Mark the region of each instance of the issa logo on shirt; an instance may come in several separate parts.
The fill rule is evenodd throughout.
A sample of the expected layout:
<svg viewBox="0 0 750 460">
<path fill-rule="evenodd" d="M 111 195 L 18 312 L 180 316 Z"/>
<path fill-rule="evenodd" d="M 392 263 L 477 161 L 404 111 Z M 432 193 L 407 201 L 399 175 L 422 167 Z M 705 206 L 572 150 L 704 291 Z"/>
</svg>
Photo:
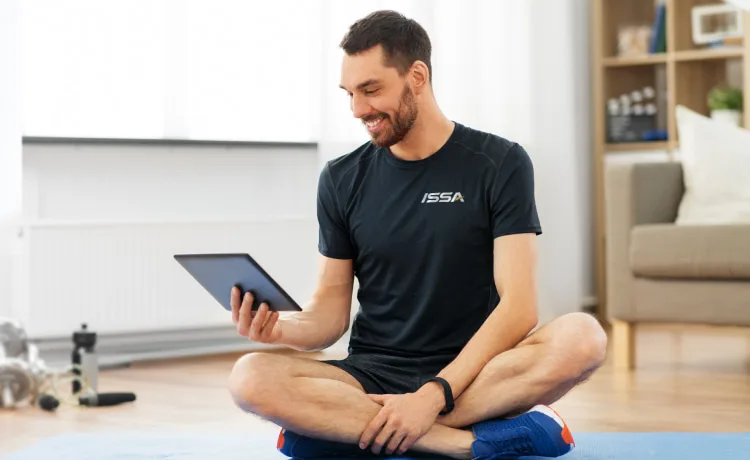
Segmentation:
<svg viewBox="0 0 750 460">
<path fill-rule="evenodd" d="M 422 199 L 421 203 L 452 203 L 457 201 L 464 202 L 464 198 L 461 192 L 436 192 L 434 193 L 425 193 Z"/>
</svg>

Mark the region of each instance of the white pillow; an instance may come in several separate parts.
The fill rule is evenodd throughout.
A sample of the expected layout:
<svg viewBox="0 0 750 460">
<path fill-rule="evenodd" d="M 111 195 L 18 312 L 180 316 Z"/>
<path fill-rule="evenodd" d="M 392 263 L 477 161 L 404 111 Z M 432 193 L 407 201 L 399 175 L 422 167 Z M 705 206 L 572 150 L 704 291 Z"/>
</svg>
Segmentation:
<svg viewBox="0 0 750 460">
<path fill-rule="evenodd" d="M 715 121 L 678 104 L 676 108 L 676 119 L 679 138 L 680 152 L 686 190 L 679 207 L 676 224 L 700 225 L 750 223 L 750 131 L 723 122 Z"/>
</svg>

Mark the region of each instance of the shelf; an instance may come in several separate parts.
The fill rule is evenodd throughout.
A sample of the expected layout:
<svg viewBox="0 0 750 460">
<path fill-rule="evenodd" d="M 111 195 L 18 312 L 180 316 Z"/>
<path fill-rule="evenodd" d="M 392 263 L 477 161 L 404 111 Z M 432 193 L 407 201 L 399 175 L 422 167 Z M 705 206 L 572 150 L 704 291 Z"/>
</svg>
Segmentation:
<svg viewBox="0 0 750 460">
<path fill-rule="evenodd" d="M 651 142 L 641 142 L 605 144 L 604 149 L 605 153 L 610 152 L 621 152 L 640 151 L 663 150 L 669 150 L 670 146 L 668 141 L 655 141 Z"/>
<path fill-rule="evenodd" d="M 727 48 L 720 48 L 678 51 L 671 53 L 662 53 L 649 55 L 628 57 L 607 57 L 602 60 L 604 67 L 616 67 L 645 66 L 655 64 L 661 64 L 665 63 L 669 60 L 673 60 L 678 62 L 710 60 L 715 59 L 725 59 L 742 58 L 745 50 L 741 47 L 729 47 Z"/>
<path fill-rule="evenodd" d="M 667 57 L 666 53 L 659 53 L 650 55 L 627 57 L 610 57 L 602 59 L 605 67 L 618 67 L 635 66 L 657 64 L 662 64 L 667 62 Z"/>
<path fill-rule="evenodd" d="M 743 57 L 744 49 L 740 47 L 731 47 L 727 48 L 718 48 L 710 49 L 690 50 L 673 52 L 674 60 L 679 62 L 708 60 L 713 59 L 724 59 L 739 58 Z"/>
</svg>

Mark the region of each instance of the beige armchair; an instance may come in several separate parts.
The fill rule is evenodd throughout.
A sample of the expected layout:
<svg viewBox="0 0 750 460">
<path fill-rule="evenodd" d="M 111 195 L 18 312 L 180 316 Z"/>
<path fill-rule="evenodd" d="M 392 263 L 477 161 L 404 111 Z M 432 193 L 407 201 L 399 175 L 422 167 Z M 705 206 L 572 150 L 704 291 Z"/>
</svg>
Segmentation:
<svg viewBox="0 0 750 460">
<path fill-rule="evenodd" d="M 606 269 L 607 315 L 613 327 L 612 337 L 615 366 L 622 368 L 635 367 L 635 327 L 640 323 L 669 323 L 750 326 L 750 225 L 676 225 L 675 221 L 684 189 L 682 168 L 679 163 L 640 163 L 610 166 L 606 171 L 605 192 Z"/>
</svg>

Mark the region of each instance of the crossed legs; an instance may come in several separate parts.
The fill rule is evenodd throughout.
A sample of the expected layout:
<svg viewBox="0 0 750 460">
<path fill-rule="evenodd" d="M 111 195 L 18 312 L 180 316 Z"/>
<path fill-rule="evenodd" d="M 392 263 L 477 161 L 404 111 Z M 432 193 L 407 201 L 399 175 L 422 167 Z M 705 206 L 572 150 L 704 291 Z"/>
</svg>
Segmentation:
<svg viewBox="0 0 750 460">
<path fill-rule="evenodd" d="M 517 346 L 491 360 L 457 401 L 453 413 L 438 418 L 432 429 L 413 446 L 413 450 L 450 456 L 454 458 L 471 458 L 471 445 L 474 439 L 472 432 L 460 429 L 476 422 L 523 412 L 537 404 L 551 404 L 587 378 L 603 363 L 606 352 L 606 335 L 596 320 L 586 314 L 575 313 L 562 316 L 532 333 Z M 242 409 L 304 436 L 352 444 L 356 444 L 365 428 L 382 407 L 366 396 L 362 387 L 355 379 L 341 369 L 313 360 L 253 352 L 237 360 L 230 376 L 229 387 L 235 403 Z"/>
<path fill-rule="evenodd" d="M 514 348 L 497 356 L 487 364 L 474 381 L 457 400 L 454 411 L 436 421 L 449 426 L 460 427 L 497 417 L 514 415 L 525 411 L 538 404 L 551 405 L 579 384 L 588 379 L 603 363 L 606 357 L 607 335 L 594 318 L 582 313 L 573 313 L 560 317 L 532 333 Z"/>
<path fill-rule="evenodd" d="M 286 429 L 305 436 L 356 445 L 367 424 L 377 415 L 381 407 L 366 396 L 364 390 L 356 380 L 343 370 L 318 361 L 259 353 L 243 356 L 237 363 L 230 377 L 230 390 L 237 405 L 243 410 L 254 413 Z M 431 430 L 413 446 L 414 450 L 451 456 L 455 458 L 469 458 L 472 439 L 471 433 L 435 424 Z"/>
</svg>

